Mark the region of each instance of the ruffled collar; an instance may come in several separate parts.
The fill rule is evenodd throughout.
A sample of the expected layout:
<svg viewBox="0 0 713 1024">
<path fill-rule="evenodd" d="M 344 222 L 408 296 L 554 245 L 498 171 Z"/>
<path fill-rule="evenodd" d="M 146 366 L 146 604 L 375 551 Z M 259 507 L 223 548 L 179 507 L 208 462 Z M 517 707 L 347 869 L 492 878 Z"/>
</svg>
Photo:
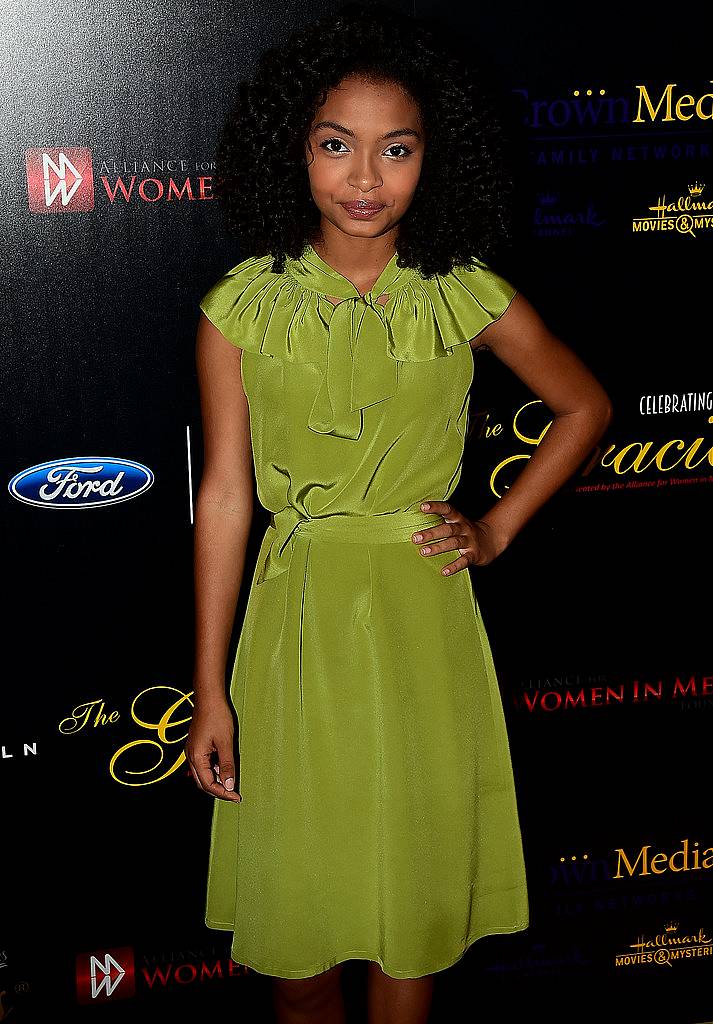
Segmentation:
<svg viewBox="0 0 713 1024">
<path fill-rule="evenodd" d="M 285 265 L 289 275 L 303 287 L 324 296 L 332 296 L 344 299 L 353 298 L 362 299 L 371 306 L 382 294 L 393 295 L 408 284 L 417 273 L 412 269 L 397 266 L 397 252 L 393 255 L 369 291 L 363 294 L 359 292 L 354 284 L 324 261 L 317 253 L 312 246 L 308 244 L 301 258 L 296 259 L 288 258 Z"/>
<path fill-rule="evenodd" d="M 249 257 L 234 267 L 202 298 L 201 308 L 228 340 L 242 348 L 284 361 L 311 362 L 320 365 L 322 381 L 310 410 L 308 426 L 312 431 L 355 440 L 361 436 L 364 410 L 391 398 L 398 388 L 399 364 L 406 361 L 424 361 L 454 354 L 507 309 L 517 289 L 479 260 L 474 269 L 456 268 L 451 273 L 426 279 L 413 269 L 397 267 L 395 253 L 368 293 L 361 295 L 353 283 L 331 267 L 308 245 L 300 259 L 287 258 L 284 273 L 273 272 L 273 255 Z M 376 301 L 383 293 L 390 296 L 385 305 Z M 328 296 L 344 300 L 333 304 Z"/>
</svg>

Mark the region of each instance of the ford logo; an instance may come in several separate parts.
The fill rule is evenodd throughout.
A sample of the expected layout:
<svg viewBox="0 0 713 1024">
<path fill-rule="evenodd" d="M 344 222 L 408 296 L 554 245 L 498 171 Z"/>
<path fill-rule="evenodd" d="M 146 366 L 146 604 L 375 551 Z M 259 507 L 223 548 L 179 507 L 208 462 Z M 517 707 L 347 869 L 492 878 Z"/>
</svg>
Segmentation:
<svg viewBox="0 0 713 1024">
<path fill-rule="evenodd" d="M 129 500 L 136 497 L 151 487 L 154 481 L 154 475 L 151 470 L 139 463 L 124 459 L 101 457 L 80 457 L 55 460 L 36 465 L 20 472 L 11 479 L 8 485 L 9 492 L 20 501 L 37 506 L 60 509 L 92 508 Z"/>
</svg>

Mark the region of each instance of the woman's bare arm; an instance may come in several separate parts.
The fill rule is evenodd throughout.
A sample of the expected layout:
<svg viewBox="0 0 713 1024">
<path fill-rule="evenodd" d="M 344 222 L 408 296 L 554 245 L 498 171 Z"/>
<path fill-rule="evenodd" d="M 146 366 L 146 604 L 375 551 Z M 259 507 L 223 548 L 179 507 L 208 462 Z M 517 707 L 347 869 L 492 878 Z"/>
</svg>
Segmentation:
<svg viewBox="0 0 713 1024">
<path fill-rule="evenodd" d="M 493 534 L 496 551 L 502 551 L 540 507 L 569 479 L 604 433 L 613 415 L 611 402 L 607 393 L 582 360 L 548 328 L 539 314 L 522 293 L 517 293 L 505 313 L 477 336 L 471 344 L 473 348 L 487 347 L 537 395 L 554 415 L 553 421 L 525 466 L 508 490 L 478 521 L 486 525 Z"/>
<path fill-rule="evenodd" d="M 242 800 L 237 782 L 233 717 L 225 685 L 226 658 L 243 574 L 253 511 L 253 477 L 248 405 L 242 384 L 241 368 L 242 350 L 232 345 L 201 312 L 196 339 L 196 358 L 204 441 L 204 469 L 197 496 L 194 541 L 195 628 L 194 709 L 185 746 L 186 759 L 198 788 L 217 798 L 238 804 Z"/>
<path fill-rule="evenodd" d="M 196 500 L 194 556 L 196 656 L 194 678 L 195 706 L 225 699 L 225 675 L 227 654 L 244 568 L 246 551 L 253 512 L 253 478 L 248 406 L 242 383 L 241 368 L 242 350 L 230 344 L 201 311 L 196 342 L 196 358 L 204 441 L 204 470 Z"/>
</svg>

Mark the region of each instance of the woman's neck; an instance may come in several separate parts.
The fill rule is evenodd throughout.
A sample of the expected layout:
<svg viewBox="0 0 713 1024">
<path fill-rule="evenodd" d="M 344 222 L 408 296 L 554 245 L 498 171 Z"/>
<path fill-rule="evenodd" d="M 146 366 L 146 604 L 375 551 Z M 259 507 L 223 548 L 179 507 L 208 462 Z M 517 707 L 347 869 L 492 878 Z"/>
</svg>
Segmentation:
<svg viewBox="0 0 713 1024">
<path fill-rule="evenodd" d="M 338 237 L 325 239 L 324 233 L 320 233 L 310 244 L 319 257 L 333 269 L 349 280 L 362 295 L 370 291 L 395 253 L 394 237 L 390 232 L 387 236 L 363 239 L 345 235 L 340 232 Z"/>
</svg>

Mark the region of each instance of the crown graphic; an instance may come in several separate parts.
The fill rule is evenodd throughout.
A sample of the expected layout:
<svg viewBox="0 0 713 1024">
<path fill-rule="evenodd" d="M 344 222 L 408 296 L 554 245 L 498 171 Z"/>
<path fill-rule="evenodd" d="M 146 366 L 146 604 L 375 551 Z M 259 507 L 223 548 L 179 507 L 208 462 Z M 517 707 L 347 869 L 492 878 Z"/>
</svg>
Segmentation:
<svg viewBox="0 0 713 1024">
<path fill-rule="evenodd" d="M 540 202 L 544 205 L 553 205 L 556 201 L 557 197 L 555 193 L 540 193 L 539 198 Z"/>
<path fill-rule="evenodd" d="M 688 185 L 688 188 L 690 195 L 700 195 L 703 191 L 705 187 L 703 183 L 696 182 Z"/>
<path fill-rule="evenodd" d="M 678 930 L 679 923 L 675 922 L 671 922 L 665 926 L 665 932 L 673 932 Z"/>
</svg>

